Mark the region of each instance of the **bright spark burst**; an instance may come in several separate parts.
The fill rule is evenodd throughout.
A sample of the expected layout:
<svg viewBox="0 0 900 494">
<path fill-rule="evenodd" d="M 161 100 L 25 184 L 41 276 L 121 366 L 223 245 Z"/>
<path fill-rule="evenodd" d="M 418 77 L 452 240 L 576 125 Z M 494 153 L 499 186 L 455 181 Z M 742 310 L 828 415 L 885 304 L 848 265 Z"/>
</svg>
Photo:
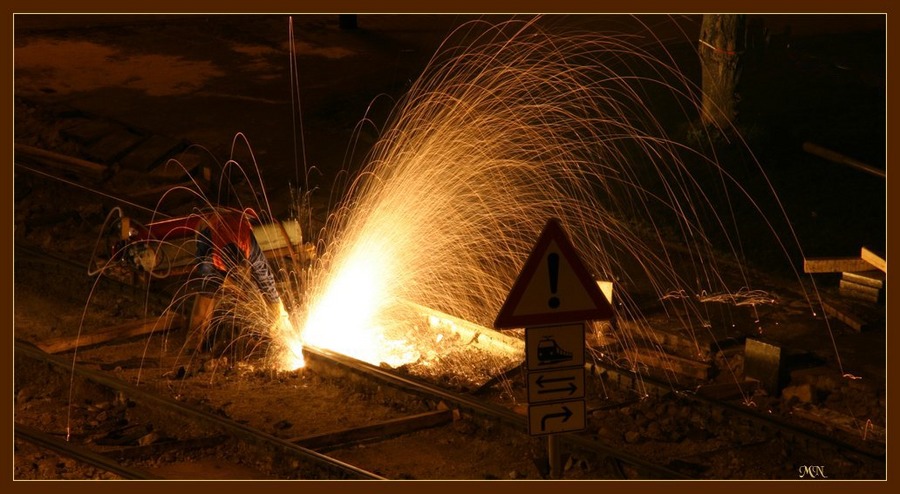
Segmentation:
<svg viewBox="0 0 900 494">
<path fill-rule="evenodd" d="M 294 323 L 288 318 L 279 321 L 273 330 L 274 335 L 271 340 L 278 342 L 282 345 L 281 349 L 276 358 L 276 367 L 281 370 L 291 371 L 304 368 L 306 364 L 303 352 L 303 341 L 299 338 L 299 334 L 294 328 Z"/>
<path fill-rule="evenodd" d="M 384 314 L 397 301 L 409 300 L 485 326 L 492 322 L 540 231 L 549 216 L 560 218 L 586 263 L 600 279 L 621 279 L 620 285 L 649 286 L 659 299 L 673 290 L 713 293 L 731 293 L 717 265 L 705 225 L 715 225 L 737 258 L 733 227 L 707 195 L 709 184 L 696 178 L 699 171 L 713 177 L 720 186 L 758 211 L 755 204 L 715 161 L 668 138 L 649 100 L 664 96 L 679 103 L 685 120 L 696 114 L 697 89 L 672 65 L 632 42 L 634 37 L 593 34 L 550 35 L 533 22 L 471 23 L 458 32 L 482 32 L 472 41 L 453 47 L 448 40 L 400 104 L 339 209 L 329 219 L 323 240 L 328 252 L 311 270 L 304 320 L 299 324 L 305 344 L 331 349 L 371 363 L 401 364 L 419 356 L 412 338 Z M 619 286 L 619 315 L 640 317 L 639 305 Z M 685 300 L 696 320 L 703 320 L 698 304 Z M 741 271 L 733 282 L 749 286 Z M 684 247 L 674 252 L 667 238 Z"/>
</svg>

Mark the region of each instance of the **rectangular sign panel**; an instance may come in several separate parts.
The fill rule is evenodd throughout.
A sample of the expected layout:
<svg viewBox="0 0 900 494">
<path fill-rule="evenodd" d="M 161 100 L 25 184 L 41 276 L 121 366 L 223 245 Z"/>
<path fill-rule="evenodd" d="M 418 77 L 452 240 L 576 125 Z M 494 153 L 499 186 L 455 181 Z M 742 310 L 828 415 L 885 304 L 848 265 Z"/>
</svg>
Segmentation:
<svg viewBox="0 0 900 494">
<path fill-rule="evenodd" d="M 566 400 L 572 400 L 584 398 L 585 394 L 585 377 L 584 366 L 571 368 L 528 373 L 528 382 L 527 386 L 529 403 L 539 403 Z"/>
<path fill-rule="evenodd" d="M 585 429 L 585 403 L 583 399 L 571 401 L 529 406 L 528 414 L 529 426 L 529 432 L 532 436 L 579 431 Z"/>
<path fill-rule="evenodd" d="M 555 326 L 527 327 L 525 331 L 526 341 L 526 366 L 529 371 L 541 371 L 569 367 L 580 367 L 584 365 L 584 323 Z"/>
</svg>

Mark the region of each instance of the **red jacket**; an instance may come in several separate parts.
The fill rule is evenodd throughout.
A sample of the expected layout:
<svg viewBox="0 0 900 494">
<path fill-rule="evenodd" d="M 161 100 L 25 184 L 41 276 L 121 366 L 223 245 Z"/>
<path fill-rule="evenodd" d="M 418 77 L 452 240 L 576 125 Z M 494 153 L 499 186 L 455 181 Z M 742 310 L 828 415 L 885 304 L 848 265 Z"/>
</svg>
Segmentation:
<svg viewBox="0 0 900 494">
<path fill-rule="evenodd" d="M 252 229 L 248 216 L 257 216 L 250 208 L 243 211 L 230 209 L 226 210 L 220 209 L 208 215 L 205 222 L 209 225 L 212 247 L 212 259 L 216 268 L 223 271 L 228 269 L 226 262 L 222 258 L 221 253 L 227 245 L 234 244 L 245 257 L 249 259 L 250 253 Z"/>
</svg>

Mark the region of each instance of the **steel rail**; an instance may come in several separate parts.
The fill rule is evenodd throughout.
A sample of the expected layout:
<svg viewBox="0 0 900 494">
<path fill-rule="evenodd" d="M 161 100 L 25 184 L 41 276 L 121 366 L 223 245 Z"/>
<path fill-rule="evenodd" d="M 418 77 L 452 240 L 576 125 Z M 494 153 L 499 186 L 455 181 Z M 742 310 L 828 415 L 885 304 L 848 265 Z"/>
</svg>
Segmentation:
<svg viewBox="0 0 900 494">
<path fill-rule="evenodd" d="M 412 393 L 453 404 L 464 410 L 468 410 L 477 415 L 500 421 L 527 434 L 527 418 L 511 410 L 487 403 L 470 396 L 450 391 L 412 377 L 401 376 L 380 367 L 320 348 L 305 347 L 304 351 L 310 357 L 324 359 L 348 370 L 375 379 L 387 385 Z M 578 447 L 613 457 L 648 473 L 654 478 L 663 479 L 691 479 L 688 475 L 656 464 L 650 461 L 622 451 L 612 446 L 599 441 L 572 433 L 559 435 L 562 440 Z"/>
<path fill-rule="evenodd" d="M 142 470 L 125 466 L 106 456 L 76 445 L 55 438 L 45 433 L 16 422 L 14 428 L 15 437 L 43 448 L 49 449 L 62 455 L 118 475 L 125 479 L 148 480 L 156 480 L 165 478 Z"/>
<path fill-rule="evenodd" d="M 16 339 L 14 346 L 15 355 L 21 355 L 50 364 L 67 372 L 71 372 L 96 383 L 124 393 L 138 401 L 149 403 L 190 418 L 221 427 L 236 436 L 274 446 L 303 458 L 320 466 L 329 468 L 347 477 L 358 479 L 375 479 L 384 480 L 381 476 L 292 443 L 226 418 L 187 406 L 172 399 L 143 390 L 101 372 L 91 370 L 44 352 L 29 343 Z"/>
</svg>

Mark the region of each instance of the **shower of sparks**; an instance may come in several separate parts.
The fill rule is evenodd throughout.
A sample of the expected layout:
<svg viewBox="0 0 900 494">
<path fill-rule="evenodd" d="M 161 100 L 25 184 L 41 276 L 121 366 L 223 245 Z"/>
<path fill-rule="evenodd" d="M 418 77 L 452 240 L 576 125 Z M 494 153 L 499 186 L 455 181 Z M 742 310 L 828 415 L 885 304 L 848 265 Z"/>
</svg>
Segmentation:
<svg viewBox="0 0 900 494">
<path fill-rule="evenodd" d="M 560 35 L 541 30 L 534 21 L 493 24 L 471 22 L 458 32 L 481 33 L 473 40 L 453 47 L 448 40 L 399 105 L 338 210 L 331 215 L 321 240 L 327 253 L 311 269 L 299 328 L 304 344 L 331 349 L 374 364 L 396 365 L 421 359 L 414 328 L 388 316 L 392 305 L 410 301 L 486 326 L 494 319 L 546 219 L 559 217 L 597 280 L 616 280 L 618 317 L 639 319 L 642 312 L 627 287 L 646 286 L 661 301 L 675 292 L 716 294 L 716 301 L 762 303 L 772 298 L 744 287 L 734 297 L 731 286 L 749 286 L 743 270 L 730 270 L 726 280 L 717 263 L 708 229 L 709 224 L 739 258 L 735 229 L 724 212 L 736 202 L 758 211 L 756 204 L 716 161 L 668 138 L 650 100 L 664 96 L 679 103 L 683 121 L 696 116 L 696 91 L 675 66 L 634 43 L 638 38 L 583 33 Z M 721 208 L 710 199 L 708 183 L 697 180 L 698 171 L 712 177 L 732 200 Z M 698 325 L 707 318 L 699 301 L 682 297 L 678 302 Z"/>
</svg>

